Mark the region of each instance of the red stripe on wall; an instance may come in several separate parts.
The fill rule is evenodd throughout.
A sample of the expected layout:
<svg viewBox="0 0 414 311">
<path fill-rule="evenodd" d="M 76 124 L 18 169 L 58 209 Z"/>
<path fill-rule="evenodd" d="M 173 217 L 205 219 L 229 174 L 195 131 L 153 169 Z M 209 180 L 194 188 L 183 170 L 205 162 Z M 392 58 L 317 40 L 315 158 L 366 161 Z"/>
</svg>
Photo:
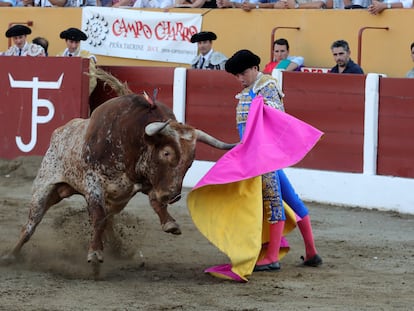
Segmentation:
<svg viewBox="0 0 414 311">
<path fill-rule="evenodd" d="M 314 148 L 296 167 L 325 170 L 349 172 L 362 172 L 363 167 L 364 117 L 365 87 L 365 75 L 320 74 L 291 72 L 283 72 L 283 87 L 285 95 L 284 101 L 286 112 L 316 127 L 325 133 L 320 141 Z"/>
<path fill-rule="evenodd" d="M 380 79 L 379 119 L 378 154 L 377 171 L 379 175 L 387 175 L 414 178 L 414 83 L 414 79 L 400 79 L 396 78 L 392 79 Z"/>
</svg>

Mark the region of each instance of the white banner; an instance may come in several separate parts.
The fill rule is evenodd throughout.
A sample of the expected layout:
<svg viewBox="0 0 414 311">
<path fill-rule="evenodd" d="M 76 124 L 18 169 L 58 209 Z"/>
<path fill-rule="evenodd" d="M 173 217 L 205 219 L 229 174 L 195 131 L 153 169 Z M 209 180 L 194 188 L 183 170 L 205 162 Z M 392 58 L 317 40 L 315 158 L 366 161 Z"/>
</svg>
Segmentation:
<svg viewBox="0 0 414 311">
<path fill-rule="evenodd" d="M 82 30 L 87 34 L 88 39 L 80 44 L 82 48 L 94 54 L 117 57 L 190 64 L 192 59 L 197 55 L 197 45 L 190 42 L 191 36 L 201 30 L 202 18 L 201 14 L 176 13 L 143 11 L 139 10 L 99 7 L 84 7 L 82 11 Z"/>
</svg>

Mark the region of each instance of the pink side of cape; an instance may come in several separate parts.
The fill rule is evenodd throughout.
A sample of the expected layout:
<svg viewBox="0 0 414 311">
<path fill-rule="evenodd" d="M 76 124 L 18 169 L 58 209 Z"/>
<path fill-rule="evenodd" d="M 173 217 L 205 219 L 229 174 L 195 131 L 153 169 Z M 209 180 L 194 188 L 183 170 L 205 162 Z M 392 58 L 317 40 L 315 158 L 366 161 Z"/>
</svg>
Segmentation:
<svg viewBox="0 0 414 311">
<path fill-rule="evenodd" d="M 299 162 L 313 147 L 320 138 L 323 133 L 312 126 L 286 113 L 263 104 L 263 97 L 257 96 L 252 102 L 246 126 L 245 133 L 241 142 L 218 160 L 215 164 L 197 184 L 193 189 L 212 184 L 224 184 L 251 178 L 266 173 L 291 166 Z"/>
</svg>

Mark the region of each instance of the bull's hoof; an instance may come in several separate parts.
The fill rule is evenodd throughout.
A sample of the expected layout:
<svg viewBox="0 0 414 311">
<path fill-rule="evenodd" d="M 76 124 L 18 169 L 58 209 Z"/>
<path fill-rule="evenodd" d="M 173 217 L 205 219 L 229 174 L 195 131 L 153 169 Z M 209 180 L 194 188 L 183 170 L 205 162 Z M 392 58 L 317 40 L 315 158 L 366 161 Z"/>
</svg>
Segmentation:
<svg viewBox="0 0 414 311">
<path fill-rule="evenodd" d="M 87 261 L 90 263 L 102 263 L 103 261 L 103 252 L 101 250 L 97 250 L 95 251 L 90 251 L 87 256 Z"/>
<path fill-rule="evenodd" d="M 164 232 L 171 233 L 175 235 L 179 235 L 182 233 L 178 224 L 174 221 L 169 221 L 163 224 L 162 225 L 162 229 Z"/>
<path fill-rule="evenodd" d="M 9 253 L 4 255 L 0 258 L 0 264 L 3 265 L 9 265 L 15 262 L 16 262 L 17 258 L 14 254 Z"/>
</svg>

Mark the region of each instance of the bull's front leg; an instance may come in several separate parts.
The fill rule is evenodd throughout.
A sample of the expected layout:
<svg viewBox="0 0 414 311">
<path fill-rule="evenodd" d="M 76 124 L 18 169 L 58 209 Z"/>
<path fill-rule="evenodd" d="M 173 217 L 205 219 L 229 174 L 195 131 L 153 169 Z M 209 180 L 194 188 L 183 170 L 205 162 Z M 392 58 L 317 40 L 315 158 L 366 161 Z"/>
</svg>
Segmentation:
<svg viewBox="0 0 414 311">
<path fill-rule="evenodd" d="M 167 208 L 168 204 L 162 203 L 150 197 L 150 203 L 152 207 L 159 217 L 161 225 L 161 227 L 164 232 L 171 233 L 176 235 L 180 235 L 181 233 L 180 227 L 173 217 L 169 214 Z"/>
<path fill-rule="evenodd" d="M 22 227 L 20 237 L 17 243 L 11 252 L 5 255 L 1 258 L 0 262 L 5 263 L 10 263 L 14 261 L 18 256 L 22 247 L 31 237 L 34 233 L 36 228 L 39 224 L 50 207 L 55 204 L 62 200 L 63 196 L 60 195 L 58 189 L 60 188 L 55 185 L 45 182 L 41 185 L 44 187 L 34 187 L 33 195 L 31 201 L 28 219 L 26 225 Z"/>
<path fill-rule="evenodd" d="M 88 256 L 87 257 L 88 262 L 96 263 L 99 262 L 103 262 L 103 237 L 105 229 L 106 223 L 106 215 L 105 210 L 103 206 L 103 200 L 102 195 L 95 192 L 87 197 L 86 196 L 86 200 L 88 204 L 88 208 L 89 216 L 92 227 L 92 238 L 89 244 Z"/>
</svg>

